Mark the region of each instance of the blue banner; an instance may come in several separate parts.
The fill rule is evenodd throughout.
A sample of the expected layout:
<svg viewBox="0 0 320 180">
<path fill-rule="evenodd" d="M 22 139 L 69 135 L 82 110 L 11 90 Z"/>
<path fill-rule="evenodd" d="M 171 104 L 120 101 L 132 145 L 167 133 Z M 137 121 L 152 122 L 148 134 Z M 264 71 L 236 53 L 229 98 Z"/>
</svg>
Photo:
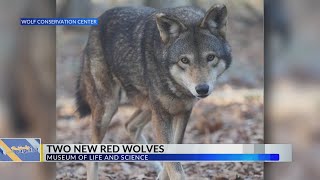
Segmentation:
<svg viewBox="0 0 320 180">
<path fill-rule="evenodd" d="M 23 26 L 95 26 L 99 24 L 98 18 L 20 18 L 20 25 Z"/>
<path fill-rule="evenodd" d="M 262 162 L 279 161 L 279 154 L 46 154 L 45 161 L 123 161 L 127 162 L 144 161 L 187 161 L 199 162 L 204 161 L 215 162 L 223 161 L 254 162 Z"/>
</svg>

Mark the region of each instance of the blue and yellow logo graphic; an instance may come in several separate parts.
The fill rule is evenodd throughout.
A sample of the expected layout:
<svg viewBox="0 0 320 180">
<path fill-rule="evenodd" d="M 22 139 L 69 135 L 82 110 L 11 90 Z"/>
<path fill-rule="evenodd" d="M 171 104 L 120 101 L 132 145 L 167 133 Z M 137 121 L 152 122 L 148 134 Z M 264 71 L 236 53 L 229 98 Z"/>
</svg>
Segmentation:
<svg viewBox="0 0 320 180">
<path fill-rule="evenodd" d="M 39 162 L 40 160 L 40 139 L 38 138 L 1 138 L 0 141 L 0 161 L 10 161 L 19 162 L 30 161 L 34 162 L 35 161 Z"/>
</svg>

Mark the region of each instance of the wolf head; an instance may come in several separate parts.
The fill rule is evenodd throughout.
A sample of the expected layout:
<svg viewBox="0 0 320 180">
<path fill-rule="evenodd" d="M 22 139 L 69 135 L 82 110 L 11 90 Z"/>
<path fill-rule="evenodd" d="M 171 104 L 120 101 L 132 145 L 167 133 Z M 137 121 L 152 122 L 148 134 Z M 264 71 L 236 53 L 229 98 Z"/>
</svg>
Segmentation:
<svg viewBox="0 0 320 180">
<path fill-rule="evenodd" d="M 175 15 L 163 13 L 158 13 L 156 16 L 156 23 L 164 49 L 164 59 L 168 62 L 170 75 L 177 83 L 183 87 L 195 97 L 204 98 L 211 94 L 214 88 L 217 79 L 229 66 L 231 62 L 231 49 L 226 39 L 227 10 L 225 5 L 213 5 L 204 15 L 203 12 L 201 17 L 197 22 L 185 23 L 189 20 L 183 20 L 179 19 L 179 15 Z"/>
</svg>

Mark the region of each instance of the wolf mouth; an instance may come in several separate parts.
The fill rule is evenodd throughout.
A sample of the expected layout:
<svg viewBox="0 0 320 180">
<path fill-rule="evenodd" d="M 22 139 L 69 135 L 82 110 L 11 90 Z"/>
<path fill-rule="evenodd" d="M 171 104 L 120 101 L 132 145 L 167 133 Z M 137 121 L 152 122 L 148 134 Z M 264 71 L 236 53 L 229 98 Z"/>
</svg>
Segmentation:
<svg viewBox="0 0 320 180">
<path fill-rule="evenodd" d="M 208 94 L 204 95 L 199 95 L 196 97 L 200 98 L 204 98 L 208 96 Z"/>
</svg>

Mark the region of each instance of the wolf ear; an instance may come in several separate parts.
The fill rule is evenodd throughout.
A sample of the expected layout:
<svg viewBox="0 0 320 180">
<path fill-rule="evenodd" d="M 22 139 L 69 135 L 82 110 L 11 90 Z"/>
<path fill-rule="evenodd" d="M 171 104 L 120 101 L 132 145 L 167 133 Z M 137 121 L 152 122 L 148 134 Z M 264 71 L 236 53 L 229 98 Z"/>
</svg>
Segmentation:
<svg viewBox="0 0 320 180">
<path fill-rule="evenodd" d="M 206 14 L 200 25 L 201 28 L 207 28 L 212 33 L 217 33 L 225 38 L 226 32 L 227 14 L 227 9 L 225 5 L 222 5 L 218 4 L 213 6 L 206 12 Z"/>
<path fill-rule="evenodd" d="M 160 13 L 156 14 L 156 21 L 157 27 L 159 31 L 162 42 L 166 44 L 167 43 L 171 40 L 177 38 L 181 32 L 187 29 L 185 25 L 180 22 L 177 18 L 170 16 L 166 15 L 163 13 Z"/>
</svg>

